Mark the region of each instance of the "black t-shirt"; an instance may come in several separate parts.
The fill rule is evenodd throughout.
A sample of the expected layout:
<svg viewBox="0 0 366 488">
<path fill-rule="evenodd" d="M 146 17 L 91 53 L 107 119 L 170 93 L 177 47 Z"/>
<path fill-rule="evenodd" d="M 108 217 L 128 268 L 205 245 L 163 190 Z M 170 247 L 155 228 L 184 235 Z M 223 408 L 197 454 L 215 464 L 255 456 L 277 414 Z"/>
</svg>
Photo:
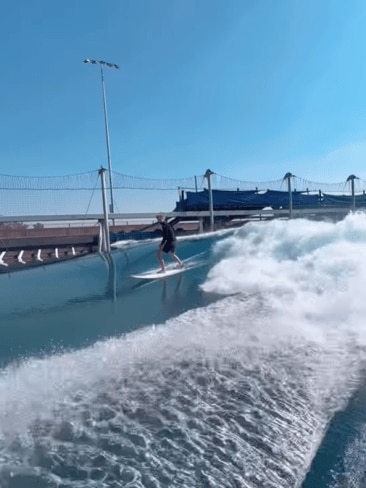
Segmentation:
<svg viewBox="0 0 366 488">
<path fill-rule="evenodd" d="M 165 222 L 161 222 L 163 235 L 163 242 L 173 242 L 177 239 L 176 238 L 175 232 L 173 228 L 169 223 Z"/>
</svg>

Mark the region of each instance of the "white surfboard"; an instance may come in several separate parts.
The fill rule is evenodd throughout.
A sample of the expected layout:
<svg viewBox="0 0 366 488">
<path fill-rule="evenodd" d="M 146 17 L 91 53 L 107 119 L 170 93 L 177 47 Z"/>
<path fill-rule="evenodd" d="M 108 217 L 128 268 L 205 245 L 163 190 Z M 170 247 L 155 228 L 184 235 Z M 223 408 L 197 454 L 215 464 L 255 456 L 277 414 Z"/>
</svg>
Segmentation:
<svg viewBox="0 0 366 488">
<path fill-rule="evenodd" d="M 144 279 L 148 280 L 161 279 L 169 277 L 174 275 L 179 274 L 187 270 L 188 268 L 186 267 L 182 267 L 184 268 L 180 268 L 166 269 L 164 273 L 160 273 L 156 270 L 140 274 L 136 274 L 130 276 L 137 279 Z"/>
</svg>

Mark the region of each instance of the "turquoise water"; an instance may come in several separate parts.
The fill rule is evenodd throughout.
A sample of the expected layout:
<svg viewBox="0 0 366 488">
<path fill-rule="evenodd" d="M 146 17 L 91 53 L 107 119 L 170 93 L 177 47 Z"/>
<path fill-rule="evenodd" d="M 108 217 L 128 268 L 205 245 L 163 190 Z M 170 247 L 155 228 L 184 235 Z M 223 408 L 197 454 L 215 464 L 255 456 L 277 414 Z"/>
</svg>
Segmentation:
<svg viewBox="0 0 366 488">
<path fill-rule="evenodd" d="M 274 487 L 333 488 L 366 486 L 364 467 L 366 459 L 366 426 L 365 353 L 366 217 L 357 213 L 336 224 L 303 220 L 250 223 L 235 231 L 180 239 L 177 254 L 191 266 L 183 274 L 152 282 L 133 279 L 130 275 L 156 267 L 156 242 L 121 244 L 108 259 L 95 254 L 72 261 L 1 275 L 2 304 L 0 314 L 0 488 L 87 487 Z"/>
</svg>

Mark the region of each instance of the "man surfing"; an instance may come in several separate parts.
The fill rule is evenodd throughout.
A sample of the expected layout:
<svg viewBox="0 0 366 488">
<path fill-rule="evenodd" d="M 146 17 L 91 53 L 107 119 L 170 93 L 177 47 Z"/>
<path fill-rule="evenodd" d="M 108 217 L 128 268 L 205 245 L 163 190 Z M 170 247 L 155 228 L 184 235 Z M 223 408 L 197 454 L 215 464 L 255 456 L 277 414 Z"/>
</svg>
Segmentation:
<svg viewBox="0 0 366 488">
<path fill-rule="evenodd" d="M 157 258 L 161 267 L 160 273 L 165 273 L 165 265 L 163 257 L 164 253 L 168 254 L 177 262 L 179 267 L 183 267 L 183 263 L 175 253 L 176 244 L 177 242 L 175 232 L 172 226 L 167 222 L 162 214 L 158 214 L 156 217 L 158 221 L 162 227 L 162 232 L 163 236 L 157 254 Z"/>
</svg>

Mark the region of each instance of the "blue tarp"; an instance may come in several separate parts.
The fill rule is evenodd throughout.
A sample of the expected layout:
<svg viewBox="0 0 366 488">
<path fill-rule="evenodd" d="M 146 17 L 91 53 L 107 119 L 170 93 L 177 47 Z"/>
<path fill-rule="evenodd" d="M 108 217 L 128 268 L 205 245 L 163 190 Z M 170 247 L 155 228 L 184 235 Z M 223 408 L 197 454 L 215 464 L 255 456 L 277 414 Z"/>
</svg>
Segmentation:
<svg viewBox="0 0 366 488">
<path fill-rule="evenodd" d="M 269 190 L 263 193 L 259 193 L 255 191 L 234 191 L 212 190 L 214 210 L 237 210 L 246 209 L 259 210 L 265 207 L 271 207 L 275 209 L 282 208 L 288 208 L 289 204 L 289 195 L 287 191 L 277 191 Z M 209 191 L 206 189 L 199 192 L 186 192 L 186 197 L 176 205 L 175 211 L 197 211 L 209 209 Z M 292 192 L 292 203 L 294 208 L 309 207 L 317 207 L 319 199 L 318 195 L 309 195 L 306 193 L 296 192 Z"/>
<path fill-rule="evenodd" d="M 339 195 L 323 194 L 322 199 L 322 206 L 346 206 L 351 207 L 353 203 L 352 196 L 346 195 Z M 355 203 L 356 207 L 366 207 L 366 197 L 365 193 L 360 195 L 355 195 Z"/>
<path fill-rule="evenodd" d="M 221 209 L 238 209 L 249 206 L 253 206 L 252 200 L 257 196 L 256 191 L 229 191 L 213 190 L 213 199 L 214 209 L 218 210 Z M 193 210 L 191 211 L 206 210 L 209 208 L 209 193 L 207 189 L 199 192 L 186 192 L 186 198 L 182 201 L 177 203 L 176 211 L 184 211 Z"/>
</svg>

